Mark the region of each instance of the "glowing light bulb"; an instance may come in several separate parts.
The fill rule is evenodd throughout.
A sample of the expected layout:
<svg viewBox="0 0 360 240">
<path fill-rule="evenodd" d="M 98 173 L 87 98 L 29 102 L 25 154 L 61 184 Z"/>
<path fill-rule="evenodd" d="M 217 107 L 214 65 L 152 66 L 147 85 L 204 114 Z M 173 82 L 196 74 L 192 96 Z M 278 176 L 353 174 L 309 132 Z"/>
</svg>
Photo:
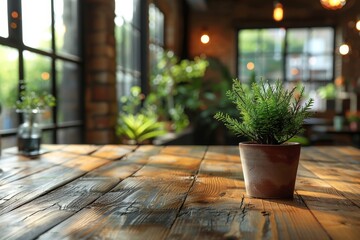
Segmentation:
<svg viewBox="0 0 360 240">
<path fill-rule="evenodd" d="M 342 44 L 339 48 L 339 53 L 342 55 L 347 55 L 349 53 L 350 49 L 348 45 L 346 44 Z"/>
<path fill-rule="evenodd" d="M 360 30 L 360 18 L 359 20 L 357 20 L 356 24 L 356 28 L 359 32 Z"/>
<path fill-rule="evenodd" d="M 283 18 L 283 7 L 281 3 L 277 2 L 276 1 L 275 6 L 273 13 L 273 19 L 276 21 L 281 21 Z"/>
<path fill-rule="evenodd" d="M 207 34 L 203 34 L 200 39 L 203 44 L 205 44 L 209 43 L 210 39 L 210 38 Z"/>
<path fill-rule="evenodd" d="M 320 0 L 321 3 L 323 7 L 329 10 L 335 10 L 340 9 L 346 4 L 346 0 Z"/>
</svg>

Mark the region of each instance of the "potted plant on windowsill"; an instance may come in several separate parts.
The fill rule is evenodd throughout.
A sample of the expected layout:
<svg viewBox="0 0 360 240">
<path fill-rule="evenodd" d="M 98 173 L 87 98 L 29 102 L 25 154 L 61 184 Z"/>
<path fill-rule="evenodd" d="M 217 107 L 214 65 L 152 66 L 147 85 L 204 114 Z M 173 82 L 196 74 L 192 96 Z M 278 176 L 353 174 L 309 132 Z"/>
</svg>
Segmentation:
<svg viewBox="0 0 360 240">
<path fill-rule="evenodd" d="M 153 106 L 145 103 L 141 107 L 141 101 L 145 100 L 145 96 L 141 93 L 141 89 L 137 86 L 132 86 L 129 96 L 123 96 L 121 99 L 121 109 L 118 115 L 118 120 L 116 128 L 116 134 L 121 138 L 121 142 L 124 143 L 134 145 L 147 144 L 151 144 L 153 139 L 160 136 L 166 134 L 165 123 L 158 120 L 158 116 L 153 109 Z"/>
<path fill-rule="evenodd" d="M 27 90 L 22 90 L 20 93 L 20 99 L 16 102 L 15 106 L 17 112 L 22 114 L 23 118 L 23 123 L 19 126 L 17 135 L 18 151 L 22 154 L 30 156 L 37 156 L 40 152 L 40 148 L 42 135 L 42 131 L 40 126 L 38 122 L 38 115 L 43 112 L 44 112 L 46 108 L 55 106 L 56 102 L 55 98 L 53 95 L 46 92 L 39 93 L 35 91 Z"/>
<path fill-rule="evenodd" d="M 310 99 L 304 103 L 303 98 L 304 88 L 302 88 L 296 98 L 294 97 L 295 87 L 289 92 L 278 79 L 274 85 L 262 80 L 258 83 L 253 83 L 250 89 L 246 88 L 237 80 L 233 81 L 232 89 L 227 91 L 227 97 L 235 104 L 239 114 L 239 118 L 235 118 L 221 112 L 216 113 L 214 117 L 218 120 L 223 122 L 225 126 L 238 135 L 246 136 L 250 141 L 239 143 L 240 155 L 247 195 L 251 197 L 264 198 L 292 198 L 293 194 L 296 177 L 301 145 L 297 143 L 286 142 L 303 130 L 303 121 L 311 115 L 310 110 L 314 100 Z"/>
</svg>

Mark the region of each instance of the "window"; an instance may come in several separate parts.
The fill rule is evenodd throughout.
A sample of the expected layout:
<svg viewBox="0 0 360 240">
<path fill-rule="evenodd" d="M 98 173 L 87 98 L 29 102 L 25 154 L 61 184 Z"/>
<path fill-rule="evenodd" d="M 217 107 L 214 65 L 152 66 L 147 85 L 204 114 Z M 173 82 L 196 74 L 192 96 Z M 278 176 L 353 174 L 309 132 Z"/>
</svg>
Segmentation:
<svg viewBox="0 0 360 240">
<path fill-rule="evenodd" d="M 0 98 L 2 109 L 0 117 L 0 131 L 3 148 L 16 145 L 16 130 L 20 122 L 13 106 L 18 96 L 18 92 L 21 86 L 31 87 L 37 90 L 46 90 L 54 94 L 57 100 L 57 105 L 51 112 L 47 112 L 42 115 L 43 131 L 43 143 L 81 143 L 82 116 L 78 113 L 82 112 L 81 95 L 81 51 L 79 41 L 80 37 L 79 18 L 79 0 L 38 0 L 36 9 L 32 0 L 0 0 Z M 9 15 L 9 23 L 7 20 Z"/>
<path fill-rule="evenodd" d="M 150 63 L 149 65 L 150 69 L 150 73 L 153 73 L 156 69 L 156 65 L 159 60 L 162 56 L 164 52 L 164 15 L 160 10 L 155 4 L 150 4 L 149 7 L 149 52 L 150 54 L 149 59 Z"/>
<path fill-rule="evenodd" d="M 117 74 L 116 78 L 117 82 L 117 94 L 119 97 L 128 95 L 132 86 L 141 86 L 141 53 L 140 49 L 141 31 L 141 0 L 116 0 L 115 11 L 116 16 L 115 21 L 115 31 L 117 54 L 116 60 L 117 62 L 117 68 L 116 70 Z"/>
<path fill-rule="evenodd" d="M 334 43 L 334 29 L 330 27 L 315 27 L 313 28 L 290 28 L 284 29 L 280 28 L 268 29 L 245 29 L 239 31 L 239 63 L 238 68 L 239 74 L 239 78 L 244 81 L 248 81 L 254 74 L 265 77 L 270 80 L 282 79 L 285 81 L 300 81 L 307 83 L 317 83 L 333 81 Z"/>
</svg>

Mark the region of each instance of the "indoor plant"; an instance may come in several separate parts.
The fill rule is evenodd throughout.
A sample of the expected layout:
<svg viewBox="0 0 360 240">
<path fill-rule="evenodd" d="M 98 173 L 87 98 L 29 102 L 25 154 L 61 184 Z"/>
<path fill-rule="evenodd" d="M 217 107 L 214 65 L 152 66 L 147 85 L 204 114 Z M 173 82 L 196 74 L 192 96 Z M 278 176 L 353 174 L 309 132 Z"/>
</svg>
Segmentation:
<svg viewBox="0 0 360 240">
<path fill-rule="evenodd" d="M 38 114 L 44 112 L 47 107 L 55 106 L 56 101 L 54 96 L 50 94 L 45 91 L 40 93 L 32 90 L 22 90 L 20 93 L 20 98 L 15 104 L 17 112 L 22 114 L 23 122 L 18 129 L 17 142 L 18 140 L 18 151 L 23 154 L 28 155 L 38 155 L 40 152 L 40 148 L 42 133 L 42 131 L 38 123 Z"/>
<path fill-rule="evenodd" d="M 155 67 L 152 71 L 150 82 L 150 92 L 147 97 L 147 102 L 157 107 L 155 110 L 158 113 L 160 120 L 170 122 L 171 130 L 177 133 L 179 133 L 187 127 L 192 119 L 194 114 L 197 113 L 201 105 L 201 101 L 200 97 L 202 85 L 202 80 L 208 65 L 206 58 L 196 57 L 192 60 L 184 59 L 180 61 L 173 51 L 165 51 Z"/>
<path fill-rule="evenodd" d="M 360 117 L 360 112 L 356 111 L 347 111 L 345 117 L 346 115 L 346 119 L 349 124 L 349 126 L 350 130 L 355 131 L 359 129 Z"/>
<path fill-rule="evenodd" d="M 251 141 L 245 142 L 241 142 L 239 146 L 246 189 L 247 194 L 252 197 L 267 198 L 289 198 L 293 197 L 293 193 L 299 159 L 301 145 L 298 143 L 288 143 L 287 141 L 303 130 L 303 120 L 311 115 L 310 110 L 313 102 L 312 98 L 303 104 L 304 87 L 295 99 L 294 95 L 295 87 L 289 92 L 279 80 L 274 84 L 262 80 L 258 83 L 253 83 L 250 90 L 246 90 L 242 83 L 234 79 L 232 87 L 227 93 L 228 98 L 235 104 L 239 114 L 239 118 L 235 118 L 221 112 L 215 114 L 215 119 L 222 121 L 228 128 L 236 134 L 245 136 Z"/>
<path fill-rule="evenodd" d="M 145 103 L 141 107 L 143 99 L 145 101 L 145 96 L 141 92 L 141 88 L 137 86 L 133 86 L 130 91 L 130 96 L 123 96 L 121 99 L 121 108 L 118 116 L 118 120 L 116 128 L 116 134 L 121 138 L 121 142 L 128 144 L 140 144 L 151 143 L 152 139 L 163 135 L 167 133 L 165 129 L 165 123 L 158 120 L 158 116 L 155 112 L 152 105 Z"/>
</svg>

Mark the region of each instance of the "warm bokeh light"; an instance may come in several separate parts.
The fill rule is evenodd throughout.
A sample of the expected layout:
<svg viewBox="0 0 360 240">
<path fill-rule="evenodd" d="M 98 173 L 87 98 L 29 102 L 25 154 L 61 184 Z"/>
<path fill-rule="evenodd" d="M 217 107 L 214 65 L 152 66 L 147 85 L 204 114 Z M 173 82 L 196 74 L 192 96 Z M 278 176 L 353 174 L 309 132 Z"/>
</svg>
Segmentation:
<svg viewBox="0 0 360 240">
<path fill-rule="evenodd" d="M 13 22 L 9 24 L 11 25 L 10 26 L 12 29 L 16 29 L 17 28 L 17 24 Z"/>
<path fill-rule="evenodd" d="M 203 34 L 200 39 L 203 44 L 205 44 L 209 43 L 210 39 L 210 38 L 207 34 Z"/>
<path fill-rule="evenodd" d="M 19 16 L 17 11 L 13 11 L 12 13 L 11 11 L 11 17 L 15 19 L 19 17 Z"/>
<path fill-rule="evenodd" d="M 291 74 L 295 76 L 299 74 L 299 70 L 296 68 L 292 68 L 291 70 Z"/>
<path fill-rule="evenodd" d="M 324 8 L 331 10 L 335 10 L 340 9 L 346 4 L 346 0 L 320 0 L 321 3 Z"/>
<path fill-rule="evenodd" d="M 51 75 L 47 72 L 44 72 L 41 74 L 41 78 L 44 80 L 49 80 L 50 76 Z"/>
<path fill-rule="evenodd" d="M 359 32 L 360 30 L 360 18 L 359 20 L 357 20 L 356 24 L 356 28 Z"/>
<path fill-rule="evenodd" d="M 248 62 L 246 66 L 248 70 L 254 70 L 255 66 L 253 62 Z"/>
<path fill-rule="evenodd" d="M 273 17 L 275 21 L 281 21 L 283 18 L 283 7 L 281 3 L 277 2 L 276 1 L 275 7 L 273 13 Z"/>
<path fill-rule="evenodd" d="M 348 45 L 346 44 L 342 44 L 339 48 L 339 53 L 342 55 L 347 55 L 349 53 L 350 49 Z"/>
</svg>

